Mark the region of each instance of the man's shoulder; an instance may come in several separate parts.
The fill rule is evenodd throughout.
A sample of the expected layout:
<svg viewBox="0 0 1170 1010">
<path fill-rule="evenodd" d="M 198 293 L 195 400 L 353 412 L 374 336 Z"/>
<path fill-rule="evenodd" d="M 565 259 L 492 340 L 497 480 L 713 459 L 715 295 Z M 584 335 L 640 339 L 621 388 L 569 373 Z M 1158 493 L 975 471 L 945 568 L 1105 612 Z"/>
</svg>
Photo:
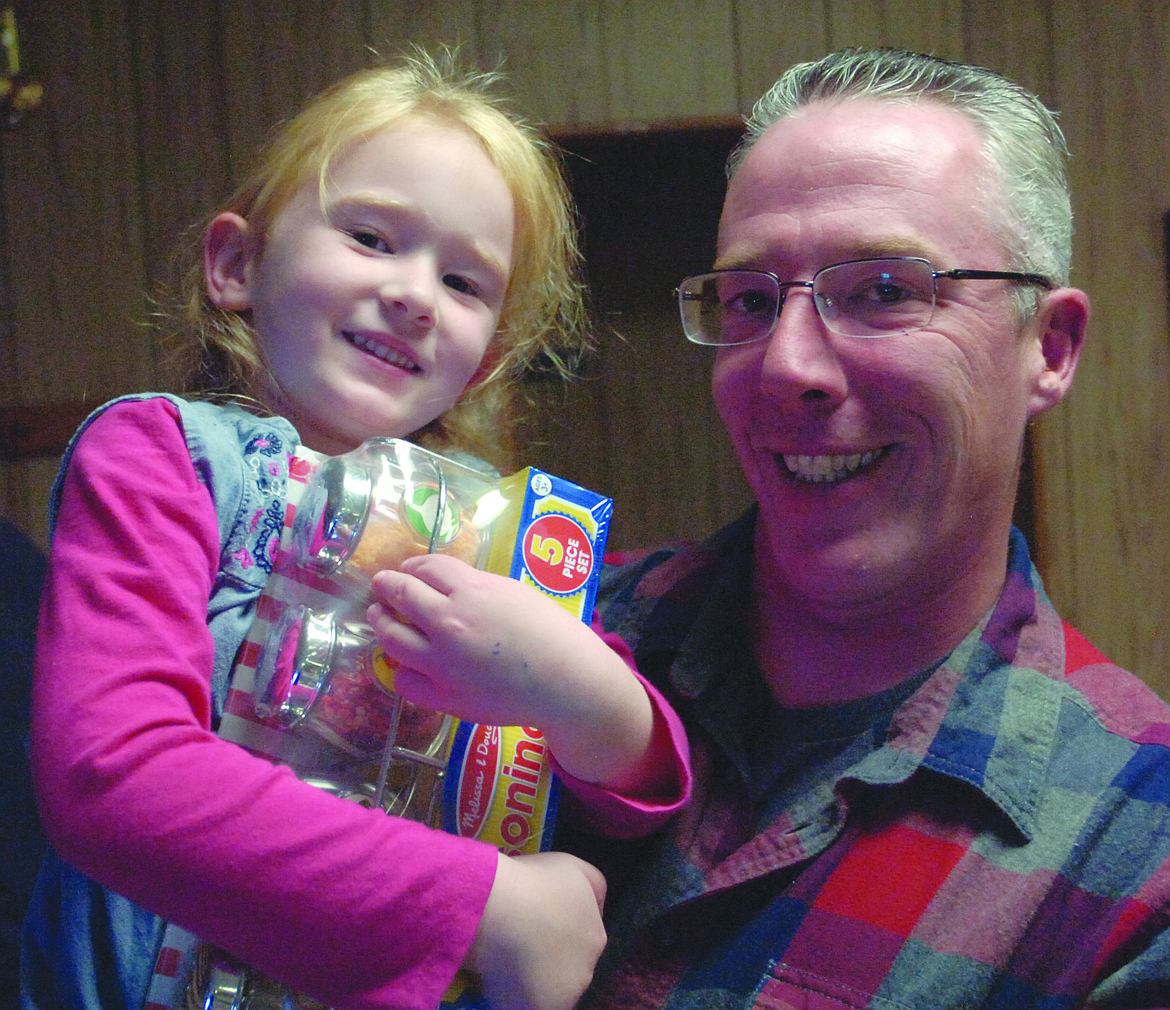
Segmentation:
<svg viewBox="0 0 1170 1010">
<path fill-rule="evenodd" d="M 1068 622 L 1064 622 L 1066 682 L 1084 702 L 1105 730 L 1138 743 L 1156 744 L 1166 748 L 1170 759 L 1170 705 L 1138 676 L 1112 662 L 1079 631 Z"/>
<path fill-rule="evenodd" d="M 715 586 L 748 578 L 754 513 L 750 512 L 699 544 L 675 544 L 648 551 L 608 554 L 597 594 L 597 613 L 606 630 L 620 635 L 639 657 L 639 663 L 647 661 L 648 653 L 672 654 L 683 644 Z"/>
<path fill-rule="evenodd" d="M 608 600 L 624 594 L 634 597 L 660 597 L 688 581 L 695 573 L 708 570 L 716 563 L 717 555 L 702 544 L 683 543 L 661 546 L 656 549 L 607 553 L 601 579 L 600 595 Z"/>
<path fill-rule="evenodd" d="M 701 543 L 674 543 L 648 550 L 613 552 L 606 555 L 598 593 L 598 608 L 605 620 L 607 613 L 615 619 L 633 609 L 644 614 L 659 601 L 668 600 L 675 606 L 690 609 L 699 605 L 710 589 L 716 572 L 730 565 L 750 565 L 750 546 L 754 520 L 754 509 L 724 527 Z"/>
</svg>

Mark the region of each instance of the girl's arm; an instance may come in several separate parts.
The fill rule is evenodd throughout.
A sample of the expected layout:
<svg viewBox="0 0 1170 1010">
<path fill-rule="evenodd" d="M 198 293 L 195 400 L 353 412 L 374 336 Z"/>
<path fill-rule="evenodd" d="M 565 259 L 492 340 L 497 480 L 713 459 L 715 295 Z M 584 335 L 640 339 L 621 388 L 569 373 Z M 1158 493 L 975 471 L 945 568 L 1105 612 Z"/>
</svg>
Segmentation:
<svg viewBox="0 0 1170 1010">
<path fill-rule="evenodd" d="M 568 910 L 599 911 L 604 901 L 606 886 L 601 872 L 563 852 L 544 852 L 519 857 L 500 856 L 496 878 L 467 962 L 480 976 L 492 1010 L 571 1010 L 592 978 L 593 966 L 607 939 L 598 915 L 577 914 Z M 581 958 L 582 950 L 592 952 L 591 958 Z"/>
<path fill-rule="evenodd" d="M 210 491 L 197 479 L 174 406 L 156 400 L 113 407 L 84 433 L 69 464 L 44 597 L 34 692 L 34 759 L 39 803 L 49 836 L 64 858 L 103 884 L 335 1007 L 433 1007 L 469 951 L 498 871 L 495 849 L 338 800 L 210 732 L 209 721 L 213 646 L 206 614 L 221 547 Z M 539 930 L 566 913 L 588 922 L 589 901 L 567 912 L 541 906 L 532 925 Z M 584 946 L 578 956 L 590 966 L 597 952 Z M 580 869 L 561 867 L 565 880 L 583 877 Z"/>
<path fill-rule="evenodd" d="M 629 652 L 617 638 L 603 638 L 539 590 L 507 577 L 476 570 L 450 556 L 431 555 L 408 560 L 398 570 L 379 573 L 374 580 L 374 599 L 368 617 L 390 659 L 400 664 L 396 684 L 403 695 L 417 704 L 445 711 L 464 719 L 488 724 L 535 726 L 543 731 L 559 767 L 573 780 L 630 800 L 631 810 L 640 807 L 644 828 L 654 827 L 661 817 L 645 816 L 655 808 L 667 817 L 688 797 L 690 782 L 685 736 L 677 716 L 661 696 L 636 675 Z"/>
</svg>

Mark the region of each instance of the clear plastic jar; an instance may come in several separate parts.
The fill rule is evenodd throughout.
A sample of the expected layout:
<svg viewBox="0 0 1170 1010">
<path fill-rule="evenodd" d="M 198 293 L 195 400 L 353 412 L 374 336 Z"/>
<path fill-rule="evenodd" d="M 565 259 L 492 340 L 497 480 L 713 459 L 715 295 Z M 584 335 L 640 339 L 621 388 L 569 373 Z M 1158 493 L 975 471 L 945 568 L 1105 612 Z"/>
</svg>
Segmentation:
<svg viewBox="0 0 1170 1010">
<path fill-rule="evenodd" d="M 293 541 L 297 562 L 321 576 L 365 584 L 379 571 L 396 568 L 409 557 L 430 553 L 449 554 L 477 566 L 487 546 L 487 528 L 498 515 L 498 509 L 484 516 L 478 500 L 493 490 L 497 482 L 487 476 L 399 440 L 371 440 L 352 452 L 326 460 L 313 477 L 298 508 L 293 527 Z"/>
<path fill-rule="evenodd" d="M 335 746 L 359 758 L 378 757 L 388 746 L 404 755 L 433 756 L 448 736 L 453 720 L 449 716 L 413 705 L 394 692 L 393 669 L 376 643 L 371 629 L 363 625 L 337 622 L 333 616 L 302 605 L 290 606 L 273 626 L 262 649 L 255 676 L 254 703 L 258 715 L 283 730 L 305 725 Z"/>
</svg>

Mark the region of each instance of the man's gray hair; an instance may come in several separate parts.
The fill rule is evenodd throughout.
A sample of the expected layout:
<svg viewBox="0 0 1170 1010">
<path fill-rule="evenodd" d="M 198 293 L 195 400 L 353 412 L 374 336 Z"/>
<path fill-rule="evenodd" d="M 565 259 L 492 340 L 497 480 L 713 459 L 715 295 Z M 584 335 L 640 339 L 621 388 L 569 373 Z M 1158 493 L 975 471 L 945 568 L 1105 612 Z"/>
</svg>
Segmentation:
<svg viewBox="0 0 1170 1010">
<path fill-rule="evenodd" d="M 1072 251 L 1072 214 L 1066 170 L 1067 145 L 1053 113 L 1032 93 L 989 69 L 902 50 L 853 48 L 791 67 L 753 107 L 744 138 L 727 160 L 728 179 L 733 176 L 756 141 L 778 121 L 815 102 L 865 97 L 908 104 L 929 99 L 966 113 L 979 131 L 990 170 L 982 180 L 990 203 L 992 223 L 1005 245 L 1012 270 L 1042 274 L 1060 286 L 1068 283 Z M 1022 310 L 1034 310 L 1039 291 L 1020 289 Z"/>
</svg>

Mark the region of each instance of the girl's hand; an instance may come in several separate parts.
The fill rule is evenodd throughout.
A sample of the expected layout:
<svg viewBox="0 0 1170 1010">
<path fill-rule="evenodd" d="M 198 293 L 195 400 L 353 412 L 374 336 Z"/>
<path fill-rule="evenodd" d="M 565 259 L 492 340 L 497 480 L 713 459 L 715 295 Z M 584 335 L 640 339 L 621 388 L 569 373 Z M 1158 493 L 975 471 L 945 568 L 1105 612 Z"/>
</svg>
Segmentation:
<svg viewBox="0 0 1170 1010">
<path fill-rule="evenodd" d="M 513 857 L 500 855 L 496 877 L 465 965 L 479 974 L 489 1005 L 500 1010 L 572 1010 L 588 985 L 606 938 L 600 915 L 606 891 L 605 879 L 595 867 L 560 851 Z"/>
<path fill-rule="evenodd" d="M 583 622 L 540 591 L 511 578 L 480 571 L 450 556 L 430 555 L 408 559 L 400 568 L 376 574 L 368 619 L 390 661 L 398 666 L 395 688 L 411 702 L 474 722 L 499 726 L 519 725 L 540 728 L 562 767 L 577 778 L 611 788 L 640 790 L 654 733 L 654 712 L 643 688 L 624 661 Z"/>
<path fill-rule="evenodd" d="M 369 620 L 389 658 L 401 666 L 396 676 L 396 688 L 413 702 L 470 720 L 499 725 L 533 725 L 562 720 L 582 704 L 579 695 L 591 693 L 584 667 L 590 660 L 608 666 L 609 653 L 591 633 L 572 615 L 536 589 L 504 576 L 482 572 L 450 556 L 429 555 L 406 560 L 399 570 L 382 571 L 373 579 L 373 604 L 368 611 Z M 564 669 L 563 651 L 574 644 L 587 648 L 577 671 Z"/>
</svg>

